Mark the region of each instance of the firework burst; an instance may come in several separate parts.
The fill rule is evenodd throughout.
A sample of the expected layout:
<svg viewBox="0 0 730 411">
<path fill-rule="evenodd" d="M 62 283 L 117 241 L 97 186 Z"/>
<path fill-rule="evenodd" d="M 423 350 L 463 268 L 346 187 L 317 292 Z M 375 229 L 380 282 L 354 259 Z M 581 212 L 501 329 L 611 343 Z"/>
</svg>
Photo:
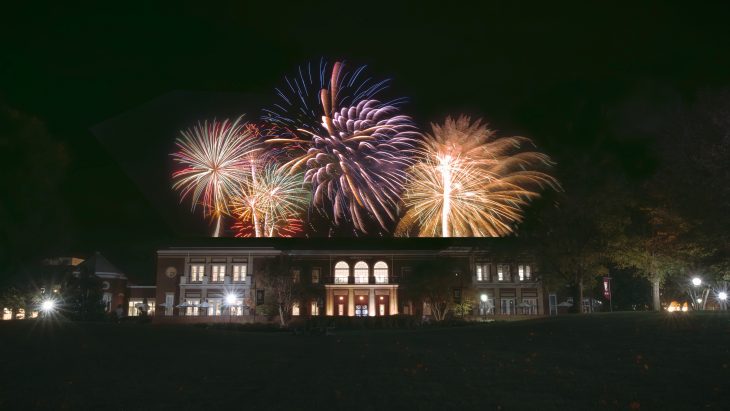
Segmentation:
<svg viewBox="0 0 730 411">
<path fill-rule="evenodd" d="M 182 201 L 189 196 L 192 204 L 191 209 L 195 209 L 196 205 L 202 205 L 205 217 L 216 218 L 216 227 L 213 235 L 217 237 L 220 233 L 221 219 L 224 214 L 229 214 L 229 200 L 241 181 L 249 172 L 251 160 L 261 149 L 256 139 L 251 137 L 251 134 L 240 116 L 234 121 L 229 120 L 205 122 L 181 132 L 181 136 L 176 141 L 176 150 L 172 155 L 173 159 L 183 167 L 173 173 L 173 189 L 178 190 Z"/>
<path fill-rule="evenodd" d="M 290 94 L 277 90 L 284 103 L 266 112 L 265 118 L 277 127 L 278 135 L 267 140 L 267 143 L 279 143 L 294 149 L 292 157 L 283 167 L 293 173 L 305 168 L 304 179 L 312 188 L 314 206 L 332 216 L 335 226 L 347 220 L 356 230 L 367 233 L 370 221 L 375 221 L 381 229 L 388 231 L 398 217 L 398 205 L 406 175 L 405 171 L 413 161 L 414 147 L 420 136 L 409 117 L 401 114 L 393 101 L 384 103 L 373 98 L 387 85 L 387 81 L 373 82 L 368 79 L 361 81 L 362 67 L 351 73 L 346 71 L 342 63 L 338 62 L 333 65 L 329 76 L 325 78 L 326 66 L 321 66 L 319 76 L 320 91 L 311 90 L 315 83 L 300 70 L 297 80 L 287 79 Z"/>
<path fill-rule="evenodd" d="M 427 134 L 420 147 L 421 161 L 412 166 L 403 201 L 408 210 L 397 227 L 396 235 L 440 236 L 445 237 L 476 236 L 501 236 L 511 233 L 515 223 L 522 220 L 524 206 L 540 195 L 540 191 L 547 187 L 558 188 L 558 183 L 554 178 L 539 170 L 552 164 L 548 156 L 538 152 L 522 150 L 533 145 L 528 138 L 518 137 L 496 138 L 494 132 L 479 120 L 472 123 L 468 117 L 463 116 L 456 120 L 447 118 L 443 125 L 432 124 L 432 134 Z"/>
<path fill-rule="evenodd" d="M 309 202 L 309 190 L 301 173 L 291 174 L 283 170 L 271 162 L 255 170 L 239 182 L 239 188 L 231 203 L 236 221 L 233 227 L 237 237 L 290 237 L 299 233 L 303 226 L 300 215 Z"/>
</svg>

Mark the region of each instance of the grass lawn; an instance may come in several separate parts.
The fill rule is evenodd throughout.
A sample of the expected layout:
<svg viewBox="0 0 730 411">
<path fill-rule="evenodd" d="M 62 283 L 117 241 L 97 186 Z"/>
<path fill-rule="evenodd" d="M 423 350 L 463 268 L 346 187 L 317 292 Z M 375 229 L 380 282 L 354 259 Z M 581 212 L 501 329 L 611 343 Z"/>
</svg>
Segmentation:
<svg viewBox="0 0 730 411">
<path fill-rule="evenodd" d="M 0 322 L 0 409 L 95 409 L 114 410 L 163 408 L 180 410 L 249 409 L 487 409 L 589 410 L 594 409 L 730 409 L 730 315 L 713 313 L 670 315 L 663 313 L 618 313 L 553 318 L 442 329 L 359 331 L 338 331 L 334 336 L 216 330 L 190 326 L 164 325 L 54 323 L 30 321 Z"/>
</svg>

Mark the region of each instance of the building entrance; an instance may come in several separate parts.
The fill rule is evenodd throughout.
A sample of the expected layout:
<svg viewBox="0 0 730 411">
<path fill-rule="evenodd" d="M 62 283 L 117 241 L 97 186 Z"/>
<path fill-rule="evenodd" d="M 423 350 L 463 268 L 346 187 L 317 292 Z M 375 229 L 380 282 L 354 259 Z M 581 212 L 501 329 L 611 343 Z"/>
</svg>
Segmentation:
<svg viewBox="0 0 730 411">
<path fill-rule="evenodd" d="M 359 304 L 355 305 L 355 316 L 360 317 L 364 317 L 368 316 L 368 305 L 366 304 Z"/>
</svg>

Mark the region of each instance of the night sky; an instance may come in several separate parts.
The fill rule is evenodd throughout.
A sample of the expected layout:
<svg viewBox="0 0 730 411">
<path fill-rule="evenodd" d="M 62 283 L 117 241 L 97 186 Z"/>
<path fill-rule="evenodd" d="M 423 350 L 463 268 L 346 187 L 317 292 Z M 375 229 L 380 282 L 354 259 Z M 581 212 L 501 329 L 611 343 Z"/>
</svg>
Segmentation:
<svg viewBox="0 0 730 411">
<path fill-rule="evenodd" d="M 174 133 L 155 135 L 163 124 L 174 130 L 206 117 L 246 112 L 253 117 L 283 79 L 305 61 L 344 59 L 354 64 L 368 64 L 370 75 L 393 78 L 392 93 L 410 98 L 404 109 L 423 127 L 450 114 L 467 113 L 484 118 L 503 135 L 527 135 L 558 162 L 557 176 L 579 173 L 617 173 L 637 182 L 651 173 L 659 160 L 652 154 L 651 145 L 670 120 L 671 106 L 690 104 L 702 91 L 730 87 L 728 4 L 668 5 L 663 2 L 628 3 L 623 7 L 591 2 L 503 2 L 486 2 L 479 8 L 449 4 L 448 8 L 352 2 L 313 6 L 305 3 L 287 7 L 269 2 L 215 4 L 208 2 L 185 6 L 96 9 L 25 5 L 1 12 L 0 24 L 0 148 L 2 152 L 2 189 L 0 270 L 29 259 L 52 255 L 84 254 L 99 250 L 138 281 L 151 281 L 154 251 L 182 236 L 196 235 L 195 223 L 175 223 L 177 217 L 198 220 L 187 212 L 187 205 L 169 210 L 140 183 L 139 173 L 166 174 Z M 191 113 L 188 124 L 169 124 L 165 119 L 181 122 L 180 113 Z M 18 124 L 33 124 L 29 133 L 18 133 Z M 118 124 L 125 132 L 109 133 L 109 124 Z M 93 132 L 107 124 L 107 134 Z M 190 107 L 202 108 L 197 117 Z M 160 189 L 169 195 L 169 185 Z"/>
</svg>

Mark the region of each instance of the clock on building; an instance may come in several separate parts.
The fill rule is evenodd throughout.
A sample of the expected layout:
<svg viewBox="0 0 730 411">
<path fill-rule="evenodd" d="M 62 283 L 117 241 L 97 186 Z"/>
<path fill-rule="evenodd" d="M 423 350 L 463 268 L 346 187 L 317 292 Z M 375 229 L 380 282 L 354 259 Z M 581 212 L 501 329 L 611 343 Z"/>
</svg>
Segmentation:
<svg viewBox="0 0 730 411">
<path fill-rule="evenodd" d="M 172 279 L 173 278 L 177 275 L 177 271 L 176 268 L 171 266 L 166 269 L 165 273 L 167 277 Z"/>
</svg>

